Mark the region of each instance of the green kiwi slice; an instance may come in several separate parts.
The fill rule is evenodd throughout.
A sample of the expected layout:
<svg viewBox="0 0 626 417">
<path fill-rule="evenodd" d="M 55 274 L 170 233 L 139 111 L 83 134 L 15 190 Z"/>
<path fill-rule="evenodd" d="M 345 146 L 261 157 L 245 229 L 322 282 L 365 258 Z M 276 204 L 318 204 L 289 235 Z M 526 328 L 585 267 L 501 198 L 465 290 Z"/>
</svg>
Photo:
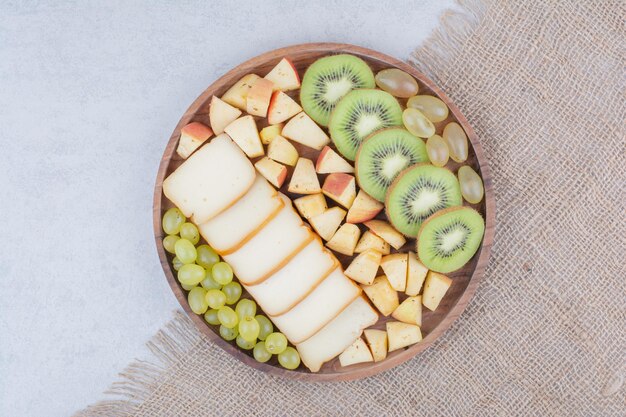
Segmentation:
<svg viewBox="0 0 626 417">
<path fill-rule="evenodd" d="M 475 255 L 481 243 L 484 234 L 485 224 L 481 215 L 474 209 L 467 207 L 453 207 L 438 212 L 427 219 L 422 225 L 418 233 L 417 250 L 419 258 L 424 265 L 431 270 L 442 273 L 448 273 L 460 269 Z"/>
<path fill-rule="evenodd" d="M 328 126 L 330 115 L 338 101 L 353 89 L 360 88 L 375 88 L 374 74 L 365 61 L 352 55 L 340 54 L 325 57 L 317 60 L 306 70 L 301 84 L 300 95 L 300 102 L 305 112 L 314 120 L 321 125 Z"/>
<path fill-rule="evenodd" d="M 377 131 L 364 140 L 358 150 L 355 163 L 356 178 L 359 185 L 367 194 L 384 203 L 386 193 L 393 181 L 402 170 L 419 162 L 428 162 L 428 157 L 424 141 L 402 128 L 389 128 Z"/>
<path fill-rule="evenodd" d="M 361 142 L 370 134 L 380 129 L 402 125 L 402 110 L 397 100 L 390 94 L 381 90 L 369 89 L 360 89 L 351 91 L 339 101 L 332 112 L 329 127 L 330 136 L 340 153 L 348 159 L 354 161 Z"/>
<path fill-rule="evenodd" d="M 406 169 L 400 173 L 389 188 L 386 197 L 386 212 L 389 220 L 396 229 L 407 236 L 413 237 L 417 236 L 421 224 L 429 217 L 438 211 L 453 206 L 460 206 L 463 202 L 457 177 L 449 170 L 428 164 L 418 164 Z"/>
</svg>

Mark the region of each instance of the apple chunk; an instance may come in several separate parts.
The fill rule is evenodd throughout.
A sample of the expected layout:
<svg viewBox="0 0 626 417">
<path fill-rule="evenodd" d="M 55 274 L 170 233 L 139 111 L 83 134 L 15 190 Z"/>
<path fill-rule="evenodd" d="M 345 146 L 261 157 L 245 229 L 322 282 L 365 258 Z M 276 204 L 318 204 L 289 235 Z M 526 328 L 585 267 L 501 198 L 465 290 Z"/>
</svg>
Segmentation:
<svg viewBox="0 0 626 417">
<path fill-rule="evenodd" d="M 269 145 L 273 139 L 277 136 L 281 135 L 282 127 L 283 129 L 283 123 L 278 123 L 280 124 L 265 126 L 260 132 L 260 138 L 263 145 Z"/>
<path fill-rule="evenodd" d="M 304 112 L 301 112 L 293 117 L 284 127 L 282 131 L 283 136 L 294 141 L 317 150 L 320 150 L 331 141 L 326 133 Z"/>
<path fill-rule="evenodd" d="M 273 124 L 281 123 L 302 111 L 302 109 L 299 104 L 286 94 L 281 91 L 275 91 L 272 95 L 267 113 L 268 123 Z"/>
<path fill-rule="evenodd" d="M 387 322 L 386 324 L 389 352 L 414 344 L 422 340 L 421 329 L 416 325 L 399 322 Z"/>
<path fill-rule="evenodd" d="M 274 138 L 268 147 L 267 154 L 268 157 L 278 162 L 280 162 L 290 166 L 294 166 L 298 159 L 298 153 L 296 149 L 288 140 L 283 137 L 279 135 Z"/>
<path fill-rule="evenodd" d="M 274 90 L 279 90 L 286 91 L 298 89 L 300 86 L 300 79 L 296 69 L 292 62 L 288 58 L 283 58 L 264 78 L 274 82 Z"/>
<path fill-rule="evenodd" d="M 334 173 L 338 172 L 345 173 L 354 173 L 354 167 L 328 146 L 325 146 L 318 157 L 316 164 L 316 171 L 319 173 Z"/>
<path fill-rule="evenodd" d="M 210 105 L 209 116 L 211 127 L 216 135 L 224 132 L 224 128 L 239 117 L 242 112 L 237 108 L 227 103 L 215 96 L 213 96 Z"/>
<path fill-rule="evenodd" d="M 320 214 L 327 210 L 327 205 L 325 197 L 321 193 L 304 196 L 294 200 L 294 204 L 299 212 L 301 216 L 308 220 L 311 218 Z"/>
<path fill-rule="evenodd" d="M 374 279 L 374 282 L 370 285 L 362 285 L 363 290 L 374 305 L 384 316 L 387 316 L 393 312 L 399 305 L 398 294 L 391 286 L 386 277 L 383 275 Z"/>
<path fill-rule="evenodd" d="M 254 118 L 249 115 L 238 118 L 223 129 L 243 151 L 249 158 L 253 158 L 264 155 L 264 151 L 260 139 L 256 124 Z"/>
<path fill-rule="evenodd" d="M 385 207 L 382 203 L 374 199 L 362 190 L 360 190 L 348 212 L 346 221 L 349 223 L 361 223 L 372 219 Z"/>
<path fill-rule="evenodd" d="M 338 228 L 346 214 L 345 210 L 344 210 L 339 207 L 333 207 L 309 219 L 310 224 L 320 237 L 326 241 L 330 240 Z"/>
<path fill-rule="evenodd" d="M 396 291 L 403 291 L 406 289 L 408 257 L 406 253 L 398 253 L 389 255 L 383 257 L 381 261 L 381 266 L 391 285 Z"/>
<path fill-rule="evenodd" d="M 186 159 L 208 139 L 213 135 L 213 131 L 207 126 L 198 122 L 192 122 L 182 128 L 179 142 L 176 153 L 184 159 Z"/>
<path fill-rule="evenodd" d="M 421 326 L 422 318 L 422 296 L 413 296 L 406 299 L 396 308 L 392 314 L 392 317 L 402 322 L 416 325 Z"/>
<path fill-rule="evenodd" d="M 273 185 L 277 188 L 281 187 L 285 180 L 287 175 L 287 169 L 285 166 L 266 157 L 264 157 L 258 161 L 254 164 L 259 173 L 265 178 Z"/>
<path fill-rule="evenodd" d="M 246 99 L 246 111 L 251 115 L 263 117 L 267 117 L 268 110 L 272 96 L 273 86 L 272 82 L 263 78 L 257 78 L 252 85 L 248 92 Z"/>
<path fill-rule="evenodd" d="M 235 83 L 221 98 L 225 102 L 242 110 L 247 110 L 247 98 L 249 91 L 256 80 L 260 78 L 257 74 L 248 74 Z"/>
<path fill-rule="evenodd" d="M 325 180 L 321 191 L 327 196 L 344 207 L 349 209 L 354 201 L 356 196 L 356 184 L 354 176 L 343 173 L 334 173 L 328 175 Z"/>
<path fill-rule="evenodd" d="M 355 342 L 339 355 L 339 359 L 341 366 L 347 366 L 355 364 L 367 362 L 371 362 L 374 360 L 372 355 L 369 349 L 365 343 L 362 338 L 358 338 Z"/>
<path fill-rule="evenodd" d="M 432 311 L 435 311 L 441 301 L 452 283 L 452 280 L 446 276 L 429 270 L 424 284 L 423 299 L 423 305 Z"/>
<path fill-rule="evenodd" d="M 405 291 L 406 295 L 413 296 L 419 294 L 428 271 L 428 269 L 420 262 L 418 260 L 415 253 L 409 251 L 408 256 L 407 285 Z"/>
<path fill-rule="evenodd" d="M 371 231 L 367 230 L 362 236 L 355 249 L 355 253 L 361 253 L 369 249 L 373 249 L 379 252 L 383 255 L 388 255 L 390 252 L 390 245 L 381 238 L 373 234 Z"/>
<path fill-rule="evenodd" d="M 354 249 L 360 236 L 360 229 L 355 225 L 347 223 L 340 227 L 326 245 L 329 248 L 337 252 L 351 257 L 354 253 Z"/>
<path fill-rule="evenodd" d="M 319 181 L 312 162 L 310 159 L 304 158 L 299 158 L 297 162 L 289 184 L 288 191 L 293 193 L 304 194 L 313 194 L 321 192 Z"/>
<path fill-rule="evenodd" d="M 387 356 L 387 335 L 386 331 L 382 330 L 372 329 L 365 329 L 364 332 L 364 336 L 372 354 L 374 362 L 378 362 L 384 360 Z"/>
<path fill-rule="evenodd" d="M 388 222 L 380 220 L 371 220 L 364 223 L 373 233 L 380 237 L 391 245 L 394 249 L 399 249 L 407 242 L 404 236 L 391 226 Z"/>
<path fill-rule="evenodd" d="M 355 281 L 367 285 L 371 285 L 376 277 L 382 257 L 381 253 L 373 249 L 369 249 L 357 255 L 345 271 L 344 274 Z"/>
</svg>

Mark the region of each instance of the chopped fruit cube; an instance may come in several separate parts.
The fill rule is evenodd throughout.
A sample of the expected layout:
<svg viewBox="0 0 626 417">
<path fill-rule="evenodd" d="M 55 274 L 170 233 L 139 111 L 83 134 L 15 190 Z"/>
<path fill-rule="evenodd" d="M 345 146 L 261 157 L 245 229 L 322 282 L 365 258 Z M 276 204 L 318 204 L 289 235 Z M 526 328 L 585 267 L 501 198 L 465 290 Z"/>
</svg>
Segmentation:
<svg viewBox="0 0 626 417">
<path fill-rule="evenodd" d="M 419 262 L 414 252 L 408 252 L 408 260 L 407 283 L 405 293 L 410 296 L 414 296 L 419 294 L 427 274 L 428 270 L 421 262 Z"/>
<path fill-rule="evenodd" d="M 363 234 L 355 249 L 355 253 L 361 253 L 369 249 L 373 249 L 379 252 L 383 255 L 388 255 L 390 252 L 390 245 L 381 238 L 377 236 L 368 230 Z"/>
<path fill-rule="evenodd" d="M 387 316 L 393 312 L 399 306 L 398 294 L 391 286 L 386 277 L 383 275 L 374 279 L 374 282 L 370 285 L 362 285 L 363 290 L 382 315 Z"/>
<path fill-rule="evenodd" d="M 233 140 L 246 154 L 250 158 L 254 158 L 265 154 L 261 143 L 256 124 L 253 117 L 249 115 L 240 118 L 230 123 L 224 130 Z"/>
<path fill-rule="evenodd" d="M 273 185 L 277 188 L 280 188 L 283 184 L 286 178 L 287 174 L 287 169 L 285 166 L 266 157 L 264 157 L 255 163 L 255 166 L 259 173 Z"/>
<path fill-rule="evenodd" d="M 382 330 L 372 329 L 365 329 L 364 332 L 364 336 L 372 354 L 374 362 L 378 362 L 384 360 L 387 356 L 387 335 L 386 331 Z"/>
<path fill-rule="evenodd" d="M 345 210 L 344 210 L 339 207 L 333 207 L 309 219 L 310 224 L 321 238 L 327 241 L 331 239 L 339 227 L 346 214 Z"/>
<path fill-rule="evenodd" d="M 178 155 L 185 159 L 187 158 L 207 140 L 213 135 L 213 131 L 207 126 L 198 122 L 193 122 L 188 124 L 181 129 L 181 134 L 178 146 L 176 151 Z"/>
<path fill-rule="evenodd" d="M 364 223 L 373 233 L 380 237 L 388 243 L 395 249 L 399 249 L 407 242 L 404 236 L 390 225 L 388 222 L 380 220 L 371 220 Z"/>
<path fill-rule="evenodd" d="M 292 62 L 288 58 L 284 58 L 264 77 L 274 83 L 274 90 L 278 89 L 284 91 L 294 90 L 300 87 L 300 79 L 296 69 Z"/>
<path fill-rule="evenodd" d="M 248 93 L 246 101 L 246 111 L 251 115 L 266 117 L 272 96 L 273 84 L 272 82 L 263 78 L 258 78 L 253 84 Z"/>
<path fill-rule="evenodd" d="M 321 193 L 303 196 L 293 201 L 301 216 L 308 220 L 309 219 L 322 213 L 327 210 L 327 205 L 326 201 L 324 197 Z"/>
<path fill-rule="evenodd" d="M 334 173 L 328 175 L 325 180 L 321 191 L 327 196 L 341 205 L 346 208 L 350 208 L 356 196 L 356 185 L 355 178 L 351 175 L 343 173 Z"/>
<path fill-rule="evenodd" d="M 406 289 L 407 275 L 407 270 L 408 258 L 406 253 L 398 253 L 389 255 L 383 257 L 381 261 L 381 266 L 391 285 L 396 291 L 403 291 Z"/>
<path fill-rule="evenodd" d="M 302 109 L 299 104 L 286 94 L 281 91 L 275 91 L 272 95 L 267 113 L 268 123 L 275 124 L 285 121 L 302 111 Z"/>
<path fill-rule="evenodd" d="M 387 331 L 389 352 L 414 344 L 422 340 L 420 328 L 416 325 L 399 322 L 387 322 L 386 325 Z"/>
<path fill-rule="evenodd" d="M 249 74 L 241 78 L 238 82 L 237 82 L 223 95 L 221 99 L 227 103 L 238 108 L 242 110 L 246 110 L 247 106 L 247 99 L 248 93 L 250 89 L 256 80 L 260 78 L 257 74 Z"/>
<path fill-rule="evenodd" d="M 382 256 L 380 252 L 372 249 L 368 249 L 357 256 L 348 267 L 345 271 L 345 275 L 362 284 L 371 285 L 376 277 Z"/>
<path fill-rule="evenodd" d="M 312 194 L 321 192 L 318 178 L 311 160 L 306 158 L 299 158 L 291 178 L 288 189 L 289 192 L 301 194 Z"/>
<path fill-rule="evenodd" d="M 283 163 L 287 165 L 294 166 L 298 159 L 298 153 L 296 149 L 288 140 L 283 137 L 279 135 L 274 138 L 269 145 L 267 152 L 267 156 L 275 161 Z"/>
<path fill-rule="evenodd" d="M 348 212 L 346 221 L 349 223 L 361 223 L 372 219 L 384 208 L 384 204 L 374 199 L 362 190 L 360 190 Z"/>
<path fill-rule="evenodd" d="M 392 317 L 400 321 L 407 323 L 416 325 L 421 326 L 422 310 L 422 296 L 413 296 L 406 299 L 396 308 L 392 314 Z"/>
<path fill-rule="evenodd" d="M 234 107 L 215 96 L 213 96 L 211 102 L 209 112 L 209 116 L 211 127 L 216 135 L 224 132 L 224 128 L 239 117 L 242 112 L 238 108 Z"/>
<path fill-rule="evenodd" d="M 338 228 L 339 229 L 328 242 L 325 246 L 335 251 L 348 256 L 352 256 L 354 253 L 354 249 L 360 236 L 360 229 L 355 225 L 347 223 Z"/>
<path fill-rule="evenodd" d="M 275 137 L 280 135 L 283 127 L 283 123 L 279 123 L 279 124 L 267 126 L 260 131 L 260 138 L 263 145 L 269 145 Z"/>
<path fill-rule="evenodd" d="M 429 270 L 425 281 L 422 301 L 424 306 L 430 310 L 435 311 L 441 301 L 452 283 L 452 280 L 446 276 Z"/>
<path fill-rule="evenodd" d="M 284 127 L 282 131 L 282 135 L 294 141 L 318 150 L 320 150 L 331 141 L 328 136 L 305 112 L 301 112 L 292 118 Z"/>
<path fill-rule="evenodd" d="M 354 173 L 354 167 L 328 146 L 325 146 L 322 150 L 317 160 L 316 165 L 316 171 L 319 173 L 334 173 L 338 172 L 343 173 Z"/>
<path fill-rule="evenodd" d="M 341 366 L 349 366 L 349 365 L 367 362 L 371 362 L 374 360 L 372 355 L 369 349 L 363 339 L 359 338 L 342 353 L 339 355 L 339 359 Z"/>
</svg>

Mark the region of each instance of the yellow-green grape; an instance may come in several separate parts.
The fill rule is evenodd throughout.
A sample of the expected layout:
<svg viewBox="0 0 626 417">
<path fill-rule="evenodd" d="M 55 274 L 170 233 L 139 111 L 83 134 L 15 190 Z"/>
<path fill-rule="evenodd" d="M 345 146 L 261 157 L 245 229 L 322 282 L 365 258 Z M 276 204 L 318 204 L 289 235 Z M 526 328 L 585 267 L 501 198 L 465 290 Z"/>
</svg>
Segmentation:
<svg viewBox="0 0 626 417">
<path fill-rule="evenodd" d="M 273 325 L 272 323 L 266 316 L 262 315 L 256 315 L 255 318 L 259 324 L 260 328 L 259 334 L 258 337 L 259 340 L 265 340 L 268 335 L 273 332 Z"/>
<path fill-rule="evenodd" d="M 185 239 L 179 239 L 175 244 L 175 253 L 179 260 L 185 264 L 189 264 L 193 263 L 196 259 L 197 253 L 196 249 L 193 243 Z"/>
<path fill-rule="evenodd" d="M 238 327 L 240 336 L 249 341 L 256 341 L 260 332 L 260 328 L 259 324 L 254 317 L 247 316 L 240 320 Z"/>
<path fill-rule="evenodd" d="M 163 229 L 166 234 L 178 234 L 182 225 L 186 221 L 185 217 L 181 211 L 177 208 L 171 208 L 164 213 L 162 221 L 162 225 Z"/>
<path fill-rule="evenodd" d="M 239 319 L 237 315 L 233 309 L 227 306 L 221 306 L 217 311 L 217 316 L 220 324 L 224 325 L 225 327 L 232 328 L 239 324 Z"/>
<path fill-rule="evenodd" d="M 210 309 L 204 314 L 204 318 L 206 322 L 213 325 L 217 325 L 221 324 L 219 319 L 218 318 L 218 310 L 214 309 Z"/>
<path fill-rule="evenodd" d="M 206 270 L 206 275 L 204 279 L 202 280 L 200 284 L 207 290 L 212 289 L 221 289 L 221 284 L 217 283 L 212 277 L 211 270 Z"/>
<path fill-rule="evenodd" d="M 172 261 L 172 265 L 175 271 L 179 271 L 180 269 L 184 264 L 182 263 L 178 257 L 174 257 Z"/>
<path fill-rule="evenodd" d="M 410 97 L 418 93 L 419 88 L 417 82 L 410 74 L 398 69 L 393 68 L 382 70 L 376 74 L 375 79 L 376 85 L 383 90 L 397 97 L 405 98 Z"/>
<path fill-rule="evenodd" d="M 458 178 L 462 195 L 466 201 L 472 204 L 478 204 L 483 199 L 484 193 L 484 186 L 481 178 L 470 166 L 461 166 L 458 171 Z"/>
<path fill-rule="evenodd" d="M 226 304 L 231 305 L 238 301 L 242 293 L 242 289 L 241 285 L 237 282 L 231 282 L 223 286 L 222 290 L 226 296 Z"/>
<path fill-rule="evenodd" d="M 210 270 L 213 266 L 215 264 L 220 260 L 219 256 L 210 246 L 206 245 L 201 245 L 197 247 L 197 257 L 196 262 L 205 268 Z"/>
<path fill-rule="evenodd" d="M 221 291 L 217 289 L 211 289 L 206 291 L 206 299 L 209 306 L 214 309 L 218 309 L 225 305 L 226 298 L 225 294 Z"/>
<path fill-rule="evenodd" d="M 445 120 L 448 116 L 449 110 L 445 103 L 437 97 L 426 95 L 418 95 L 410 98 L 407 102 L 407 107 L 414 108 L 420 110 L 431 122 L 436 123 Z"/>
<path fill-rule="evenodd" d="M 254 348 L 256 342 L 256 338 L 254 341 L 249 341 L 244 338 L 243 338 L 241 334 L 239 334 L 236 339 L 236 344 L 241 348 L 245 350 L 249 350 Z"/>
<path fill-rule="evenodd" d="M 437 135 L 433 135 L 427 139 L 426 148 L 429 159 L 434 166 L 442 167 L 446 165 L 449 159 L 449 151 L 447 145 L 441 136 Z"/>
<path fill-rule="evenodd" d="M 240 319 L 240 320 L 246 317 L 254 317 L 256 313 L 256 304 L 253 300 L 247 299 L 241 299 L 237 304 L 235 310 Z"/>
<path fill-rule="evenodd" d="M 427 138 L 435 134 L 435 128 L 432 122 L 426 118 L 424 114 L 420 111 L 416 109 L 412 108 L 406 108 L 403 112 L 402 118 L 404 125 L 410 133 L 416 136 L 423 138 Z"/>
<path fill-rule="evenodd" d="M 179 236 L 175 235 L 167 235 L 163 240 L 163 245 L 166 251 L 173 254 L 175 253 L 175 244 L 180 238 Z"/>
<path fill-rule="evenodd" d="M 300 364 L 300 357 L 296 349 L 292 347 L 287 347 L 284 351 L 278 354 L 278 360 L 281 365 L 285 368 L 291 370 L 296 369 Z"/>
<path fill-rule="evenodd" d="M 287 347 L 287 339 L 281 332 L 275 332 L 268 335 L 265 340 L 265 346 L 269 353 L 274 354 L 279 354 L 284 351 Z"/>
<path fill-rule="evenodd" d="M 223 339 L 227 341 L 231 341 L 235 339 L 238 335 L 238 331 L 237 327 L 232 328 L 228 328 L 222 325 L 221 325 L 219 329 L 220 334 Z"/>
<path fill-rule="evenodd" d="M 191 289 L 196 287 L 196 285 L 192 285 L 184 284 L 181 283 L 181 287 L 187 291 L 190 291 Z"/>
<path fill-rule="evenodd" d="M 219 262 L 212 266 L 212 275 L 214 280 L 220 284 L 225 285 L 231 282 L 233 278 L 233 273 L 232 269 L 228 263 L 224 262 Z"/>
<path fill-rule="evenodd" d="M 254 347 L 253 354 L 254 358 L 259 362 L 264 363 L 271 359 L 272 355 L 272 354 L 268 352 L 265 346 L 265 343 L 261 341 L 261 342 L 256 343 Z"/>
<path fill-rule="evenodd" d="M 196 226 L 189 222 L 185 222 L 180 228 L 180 237 L 188 240 L 195 245 L 197 244 L 200 238 L 198 230 Z"/>
<path fill-rule="evenodd" d="M 201 266 L 194 264 L 184 264 L 178 271 L 177 275 L 178 279 L 181 284 L 190 285 L 196 285 L 202 281 L 205 277 L 205 270 Z"/>
<path fill-rule="evenodd" d="M 207 311 L 208 305 L 206 301 L 205 296 L 206 290 L 201 287 L 195 287 L 189 291 L 188 296 L 188 302 L 192 311 L 197 314 L 203 314 Z"/>
<path fill-rule="evenodd" d="M 443 132 L 443 138 L 448 146 L 451 158 L 457 162 L 464 162 L 468 156 L 468 139 L 462 127 L 457 122 L 452 122 L 447 124 Z"/>
</svg>

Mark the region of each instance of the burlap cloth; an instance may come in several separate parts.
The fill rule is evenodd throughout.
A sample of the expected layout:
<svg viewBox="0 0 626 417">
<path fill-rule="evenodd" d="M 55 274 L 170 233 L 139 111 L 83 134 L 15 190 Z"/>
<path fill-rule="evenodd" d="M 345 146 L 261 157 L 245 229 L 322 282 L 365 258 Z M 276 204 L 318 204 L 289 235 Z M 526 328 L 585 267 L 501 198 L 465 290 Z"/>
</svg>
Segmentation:
<svg viewBox="0 0 626 417">
<path fill-rule="evenodd" d="M 383 374 L 356 382 L 315 384 L 281 379 L 258 372 L 235 360 L 203 338 L 181 313 L 149 343 L 157 359 L 131 364 L 111 390 L 112 398 L 80 412 L 79 416 L 242 416 L 331 415 L 364 416 L 418 415 L 433 416 L 617 416 L 626 414 L 626 179 L 624 40 L 625 1 L 461 1 L 461 11 L 444 14 L 440 28 L 410 60 L 442 87 L 460 107 L 479 135 L 492 168 L 497 206 L 497 231 L 491 262 L 480 287 L 465 313 L 434 346 L 409 362 Z"/>
</svg>

